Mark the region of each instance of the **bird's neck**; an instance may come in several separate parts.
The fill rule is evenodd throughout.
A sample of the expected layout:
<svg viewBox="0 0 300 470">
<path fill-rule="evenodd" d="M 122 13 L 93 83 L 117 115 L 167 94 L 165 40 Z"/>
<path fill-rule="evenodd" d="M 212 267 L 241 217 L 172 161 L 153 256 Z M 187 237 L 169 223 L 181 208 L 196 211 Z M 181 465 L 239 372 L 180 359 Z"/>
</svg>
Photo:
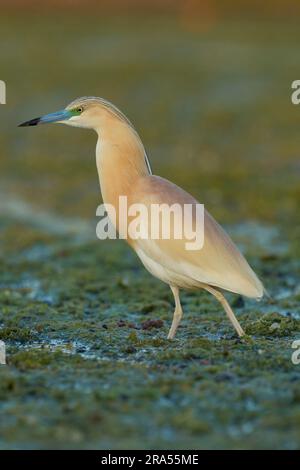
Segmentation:
<svg viewBox="0 0 300 470">
<path fill-rule="evenodd" d="M 98 135 L 98 140 L 96 150 L 96 160 L 101 190 L 102 196 L 104 203 L 114 204 L 115 208 L 118 204 L 119 196 L 128 196 L 137 182 L 139 178 L 149 175 L 149 171 L 146 160 L 144 147 L 137 133 L 128 124 L 118 120 L 113 120 L 108 122 L 97 131 Z"/>
</svg>

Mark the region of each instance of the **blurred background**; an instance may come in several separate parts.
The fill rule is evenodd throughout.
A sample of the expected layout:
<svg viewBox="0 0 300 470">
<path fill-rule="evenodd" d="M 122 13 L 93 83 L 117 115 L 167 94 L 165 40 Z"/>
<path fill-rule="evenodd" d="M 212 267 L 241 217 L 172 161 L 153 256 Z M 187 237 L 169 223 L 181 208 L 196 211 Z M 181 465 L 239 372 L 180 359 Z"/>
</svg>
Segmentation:
<svg viewBox="0 0 300 470">
<path fill-rule="evenodd" d="M 154 173 L 166 177 L 192 193 L 229 231 L 250 260 L 279 304 L 264 307 L 266 316 L 277 314 L 277 323 L 289 313 L 297 320 L 300 291 L 297 275 L 299 267 L 299 190 L 300 108 L 291 103 L 291 83 L 299 78 L 300 5 L 298 1 L 186 0 L 78 0 L 68 1 L 0 0 L 0 79 L 7 83 L 7 105 L 0 105 L 0 253 L 2 270 L 0 288 L 0 337 L 8 342 L 12 367 L 2 373 L 2 394 L 7 406 L 3 410 L 1 446 L 46 446 L 63 442 L 70 446 L 130 446 L 275 447 L 296 448 L 299 443 L 299 393 L 294 404 L 284 401 L 284 394 L 264 396 L 267 386 L 274 390 L 300 374 L 283 368 L 272 375 L 271 361 L 260 365 L 269 378 L 245 379 L 250 385 L 246 403 L 243 385 L 238 396 L 230 397 L 230 389 L 214 390 L 208 377 L 204 417 L 195 383 L 202 378 L 189 371 L 179 387 L 173 367 L 184 370 L 186 355 L 173 357 L 170 351 L 151 343 L 151 355 L 144 357 L 130 330 L 115 327 L 120 318 L 139 323 L 141 309 L 153 311 L 168 324 L 172 300 L 162 286 L 145 273 L 125 244 L 107 242 L 106 246 L 95 240 L 96 208 L 101 201 L 95 161 L 96 135 L 89 131 L 58 126 L 17 129 L 20 122 L 60 109 L 76 98 L 85 95 L 101 96 L 117 105 L 133 122 L 148 152 Z M 150 385 L 144 396 L 136 382 L 135 404 L 130 404 L 123 389 L 130 374 L 116 368 L 116 361 L 128 361 L 128 354 L 142 367 L 134 373 L 142 383 L 149 363 L 154 362 L 153 378 L 168 391 L 164 401 Z M 93 366 L 95 355 L 112 359 L 110 384 Z M 247 317 L 258 320 L 259 310 L 240 303 L 241 314 Z M 203 350 L 198 343 L 200 358 L 209 362 L 216 346 L 207 344 Z M 222 351 L 235 346 L 219 343 L 221 373 L 229 373 Z M 151 307 L 150 292 L 152 288 L 165 297 L 164 303 Z M 201 311 L 201 302 L 187 296 L 186 303 L 192 314 Z M 277 368 L 285 364 L 280 354 L 289 354 L 285 342 L 278 346 Z M 203 335 L 210 330 L 211 300 L 206 300 L 207 321 L 203 327 Z M 157 379 L 157 354 L 168 369 Z M 195 335 L 188 331 L 182 346 L 185 352 Z M 37 357 L 34 351 L 45 343 L 51 346 Z M 131 353 L 116 346 L 133 341 Z M 226 412 L 217 409 L 220 402 L 229 404 Z M 258 359 L 250 347 L 249 358 L 257 364 Z M 279 404 L 285 417 L 273 415 Z M 219 396 L 210 408 L 211 391 Z M 37 408 L 31 406 L 34 395 L 40 398 Z M 97 389 L 102 379 L 106 395 Z M 174 417 L 168 408 L 176 405 L 177 413 Z M 51 398 L 44 396 L 44 389 L 51 390 Z M 293 322 L 287 335 L 297 330 Z M 134 410 L 140 399 L 141 404 L 137 415 Z M 174 388 L 178 387 L 176 397 L 171 396 Z M 168 383 L 164 382 L 166 374 L 171 374 Z M 99 322 L 105 322 L 109 335 Z M 163 339 L 165 330 L 156 332 Z M 269 348 L 262 342 L 261 351 Z M 153 414 L 154 401 L 158 415 Z M 94 356 L 83 355 L 91 350 Z"/>
</svg>

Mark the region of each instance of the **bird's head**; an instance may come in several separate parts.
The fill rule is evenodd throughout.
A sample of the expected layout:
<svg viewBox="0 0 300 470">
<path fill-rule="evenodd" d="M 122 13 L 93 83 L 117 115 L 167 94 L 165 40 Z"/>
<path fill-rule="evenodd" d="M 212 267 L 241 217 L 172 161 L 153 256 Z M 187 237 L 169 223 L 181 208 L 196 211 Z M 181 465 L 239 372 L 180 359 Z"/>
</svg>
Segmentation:
<svg viewBox="0 0 300 470">
<path fill-rule="evenodd" d="M 61 123 L 75 127 L 79 127 L 97 130 L 99 129 L 106 119 L 113 118 L 130 123 L 126 117 L 113 105 L 109 102 L 101 98 L 95 97 L 83 97 L 75 100 L 68 105 L 62 110 L 27 121 L 19 125 L 20 127 L 33 126 L 50 123 Z"/>
</svg>

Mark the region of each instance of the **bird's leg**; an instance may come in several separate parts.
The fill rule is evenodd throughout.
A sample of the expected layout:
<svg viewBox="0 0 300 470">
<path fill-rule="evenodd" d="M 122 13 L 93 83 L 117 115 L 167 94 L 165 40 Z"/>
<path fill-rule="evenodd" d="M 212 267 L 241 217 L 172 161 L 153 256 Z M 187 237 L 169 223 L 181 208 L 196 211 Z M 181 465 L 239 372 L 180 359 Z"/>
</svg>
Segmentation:
<svg viewBox="0 0 300 470">
<path fill-rule="evenodd" d="M 245 333 L 242 328 L 236 317 L 229 304 L 224 296 L 219 290 L 215 289 L 210 286 L 205 286 L 205 289 L 217 298 L 222 305 L 228 317 L 235 329 L 239 336 L 241 337 L 245 335 Z"/>
<path fill-rule="evenodd" d="M 179 291 L 178 287 L 175 287 L 170 285 L 174 298 L 175 302 L 175 310 L 174 312 L 172 324 L 168 334 L 168 339 L 173 339 L 176 333 L 176 331 L 182 317 L 183 313 L 180 301 L 179 292 Z"/>
</svg>

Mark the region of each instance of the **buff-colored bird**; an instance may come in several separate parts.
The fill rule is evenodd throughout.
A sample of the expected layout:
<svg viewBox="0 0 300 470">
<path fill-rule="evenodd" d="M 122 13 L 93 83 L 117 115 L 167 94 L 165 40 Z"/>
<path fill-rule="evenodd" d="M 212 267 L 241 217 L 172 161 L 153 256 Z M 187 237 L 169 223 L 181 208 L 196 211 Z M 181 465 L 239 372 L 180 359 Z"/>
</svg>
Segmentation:
<svg viewBox="0 0 300 470">
<path fill-rule="evenodd" d="M 92 129 L 99 134 L 96 149 L 96 159 L 102 195 L 104 203 L 115 207 L 117 214 L 119 207 L 119 196 L 126 196 L 129 204 L 142 204 L 148 208 L 153 204 L 189 204 L 193 206 L 198 203 L 192 196 L 168 180 L 152 175 L 145 149 L 139 136 L 131 123 L 114 105 L 103 99 L 96 97 L 83 97 L 72 102 L 64 110 L 25 122 L 20 126 L 33 126 L 46 123 L 63 123 L 71 126 Z M 182 310 L 178 289 L 205 289 L 218 299 L 239 336 L 243 336 L 244 332 L 222 292 L 224 290 L 252 298 L 260 299 L 264 294 L 264 287 L 243 256 L 225 232 L 206 210 L 204 220 L 204 246 L 196 251 L 186 249 L 186 238 L 176 239 L 172 235 L 170 239 L 136 238 L 128 237 L 128 242 L 133 248 L 148 271 L 161 280 L 169 284 L 175 299 L 175 310 L 168 338 L 173 339 L 182 316 Z M 119 229 L 117 216 L 116 229 Z"/>
</svg>

